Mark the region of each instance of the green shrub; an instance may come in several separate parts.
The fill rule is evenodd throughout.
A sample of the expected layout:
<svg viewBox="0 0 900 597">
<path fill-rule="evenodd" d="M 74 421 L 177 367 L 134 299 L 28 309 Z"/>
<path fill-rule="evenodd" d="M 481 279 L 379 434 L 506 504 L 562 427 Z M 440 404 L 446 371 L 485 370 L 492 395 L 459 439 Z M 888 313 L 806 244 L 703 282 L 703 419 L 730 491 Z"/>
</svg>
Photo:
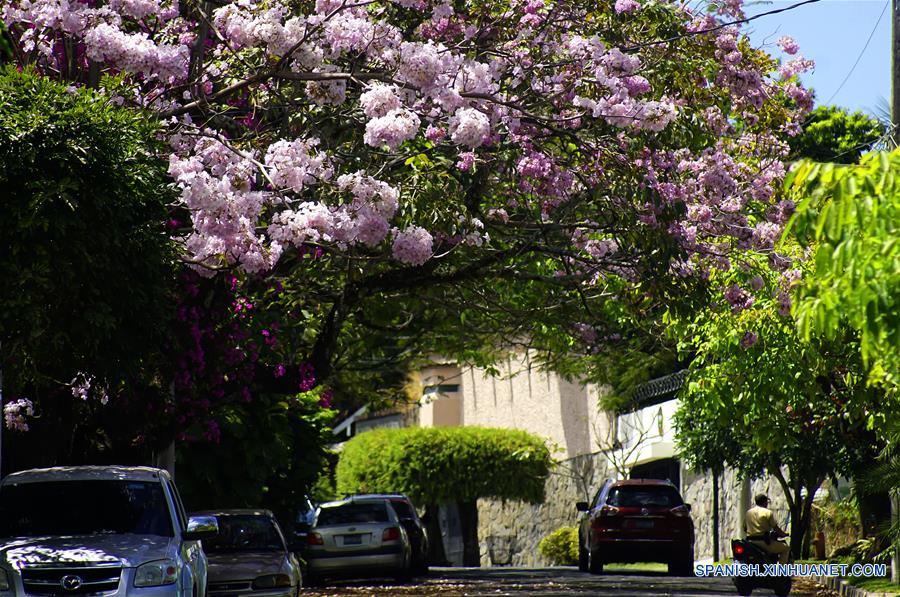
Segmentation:
<svg viewBox="0 0 900 597">
<path fill-rule="evenodd" d="M 544 484 L 552 462 L 549 450 L 542 439 L 525 431 L 474 427 L 379 429 L 363 433 L 348 441 L 343 448 L 336 470 L 336 490 L 341 495 L 372 492 L 403 492 L 420 504 L 450 501 L 473 501 L 480 497 L 517 500 L 539 503 L 544 499 Z"/>
<path fill-rule="evenodd" d="M 578 561 L 578 530 L 573 527 L 561 527 L 543 538 L 539 544 L 539 552 L 554 565 L 564 565 L 568 566 L 577 565 Z"/>
</svg>

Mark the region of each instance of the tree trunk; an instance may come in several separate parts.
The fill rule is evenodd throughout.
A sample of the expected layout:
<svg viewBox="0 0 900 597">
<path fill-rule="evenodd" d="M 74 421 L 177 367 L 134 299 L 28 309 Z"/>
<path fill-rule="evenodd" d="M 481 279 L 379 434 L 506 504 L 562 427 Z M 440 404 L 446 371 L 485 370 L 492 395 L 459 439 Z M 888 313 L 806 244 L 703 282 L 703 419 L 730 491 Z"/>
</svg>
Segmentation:
<svg viewBox="0 0 900 597">
<path fill-rule="evenodd" d="M 719 536 L 720 532 L 719 509 L 719 485 L 720 483 L 718 471 L 714 470 L 712 474 L 713 490 L 713 519 L 712 523 L 713 531 L 713 561 L 719 561 L 720 557 L 720 551 Z"/>
<path fill-rule="evenodd" d="M 438 504 L 427 504 L 423 518 L 428 536 L 428 562 L 430 565 L 445 566 L 449 564 L 446 555 L 440 525 Z"/>
<path fill-rule="evenodd" d="M 807 487 L 807 494 L 803 501 L 803 508 L 801 525 L 803 529 L 801 553 L 803 558 L 807 560 L 810 556 L 811 540 L 811 526 L 812 506 L 816 492 L 821 484 L 820 482 L 813 487 Z"/>
<path fill-rule="evenodd" d="M 463 565 L 469 567 L 480 567 L 480 551 L 478 537 L 478 514 L 476 501 L 466 501 L 458 503 L 459 512 L 463 538 Z"/>
<path fill-rule="evenodd" d="M 891 555 L 891 582 L 896 583 L 900 582 L 900 547 L 894 541 L 890 547 Z M 900 516 L 900 499 L 896 490 L 890 491 L 891 517 L 892 525 L 896 525 Z"/>
</svg>

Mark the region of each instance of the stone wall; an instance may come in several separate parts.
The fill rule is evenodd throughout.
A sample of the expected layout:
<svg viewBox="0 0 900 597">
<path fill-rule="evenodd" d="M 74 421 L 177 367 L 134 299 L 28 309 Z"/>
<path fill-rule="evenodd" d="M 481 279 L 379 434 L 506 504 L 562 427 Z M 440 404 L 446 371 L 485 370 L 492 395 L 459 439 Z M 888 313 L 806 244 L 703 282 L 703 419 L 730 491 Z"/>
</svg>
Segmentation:
<svg viewBox="0 0 900 597">
<path fill-rule="evenodd" d="M 545 502 L 536 505 L 517 502 L 482 499 L 478 501 L 479 533 L 482 566 L 501 566 L 505 565 L 534 567 L 549 565 L 539 552 L 538 545 L 543 537 L 560 527 L 577 525 L 578 515 L 574 505 L 578 501 L 588 501 L 607 476 L 616 476 L 609 468 L 606 459 L 600 452 L 581 456 L 563 461 L 549 477 L 545 486 Z M 730 540 L 741 535 L 744 512 L 756 493 L 767 493 L 779 524 L 786 525 L 788 512 L 781 488 L 773 478 L 755 479 L 745 488 L 735 472 L 728 470 L 720 478 L 719 534 L 720 546 L 719 560 L 730 557 Z M 708 561 L 713 558 L 712 519 L 712 476 L 683 470 L 681 492 L 685 502 L 691 504 L 696 536 L 695 543 L 695 559 Z"/>
<path fill-rule="evenodd" d="M 607 474 L 607 460 L 600 454 L 588 454 L 563 461 L 548 478 L 545 487 L 545 502 L 536 505 L 519 502 L 482 499 L 478 501 L 479 533 L 482 566 L 498 566 L 505 565 L 535 567 L 549 565 L 539 552 L 538 545 L 543 537 L 562 526 L 575 526 L 579 517 L 574 503 L 588 500 Z"/>
<path fill-rule="evenodd" d="M 774 478 L 753 479 L 746 488 L 742 487 L 744 483 L 733 470 L 727 470 L 719 477 L 719 550 L 718 559 L 730 558 L 730 543 L 731 539 L 743 536 L 742 529 L 744 513 L 752 504 L 753 497 L 759 493 L 766 493 L 770 499 L 770 505 L 780 525 L 785 525 L 788 518 L 788 511 L 782 490 Z M 713 547 L 713 476 L 708 473 L 699 474 L 685 470 L 682 479 L 682 496 L 685 502 L 692 505 L 692 517 L 695 527 L 695 559 L 700 560 L 714 560 Z"/>
</svg>

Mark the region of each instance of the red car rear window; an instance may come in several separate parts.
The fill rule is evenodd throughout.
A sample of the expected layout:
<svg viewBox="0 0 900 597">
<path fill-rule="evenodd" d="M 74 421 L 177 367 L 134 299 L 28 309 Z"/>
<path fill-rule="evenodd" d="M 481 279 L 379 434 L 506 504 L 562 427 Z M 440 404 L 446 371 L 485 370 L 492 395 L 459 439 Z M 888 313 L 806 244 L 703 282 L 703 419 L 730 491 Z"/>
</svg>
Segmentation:
<svg viewBox="0 0 900 597">
<path fill-rule="evenodd" d="M 607 505 L 619 507 L 659 507 L 672 508 L 682 505 L 683 501 L 676 490 L 672 487 L 660 486 L 622 486 L 612 488 L 607 499 Z"/>
</svg>

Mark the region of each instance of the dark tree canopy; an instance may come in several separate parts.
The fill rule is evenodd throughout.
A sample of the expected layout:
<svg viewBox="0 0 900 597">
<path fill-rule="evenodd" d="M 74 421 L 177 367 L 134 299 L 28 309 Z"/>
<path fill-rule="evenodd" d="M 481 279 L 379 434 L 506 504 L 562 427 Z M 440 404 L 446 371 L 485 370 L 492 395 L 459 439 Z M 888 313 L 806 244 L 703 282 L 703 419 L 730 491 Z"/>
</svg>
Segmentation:
<svg viewBox="0 0 900 597">
<path fill-rule="evenodd" d="M 0 185 L 5 199 L 0 206 L 0 269 L 0 341 L 7 384 L 20 387 L 53 380 L 67 382 L 80 370 L 113 383 L 142 369 L 149 354 L 161 347 L 169 308 L 174 255 L 165 227 L 167 202 L 172 198 L 166 189 L 165 166 L 150 152 L 155 142 L 155 124 L 137 112 L 116 107 L 108 98 L 87 90 L 73 90 L 32 73 L 10 69 L 0 72 Z"/>
<path fill-rule="evenodd" d="M 34 417 L 17 421 L 13 427 L 31 432 L 6 434 L 5 443 L 15 442 L 4 461 L 11 468 L 102 459 L 100 453 L 114 451 L 120 463 L 145 459 L 133 449 L 158 421 L 146 415 L 152 404 L 164 402 L 170 393 L 164 365 L 176 256 L 165 228 L 167 207 L 172 197 L 165 179 L 165 167 L 155 155 L 157 126 L 142 113 L 117 107 L 106 97 L 88 90 L 73 90 L 31 72 L 8 68 L 0 72 L 0 240 L 0 356 L 7 407 L 27 401 L 35 403 Z"/>
</svg>

